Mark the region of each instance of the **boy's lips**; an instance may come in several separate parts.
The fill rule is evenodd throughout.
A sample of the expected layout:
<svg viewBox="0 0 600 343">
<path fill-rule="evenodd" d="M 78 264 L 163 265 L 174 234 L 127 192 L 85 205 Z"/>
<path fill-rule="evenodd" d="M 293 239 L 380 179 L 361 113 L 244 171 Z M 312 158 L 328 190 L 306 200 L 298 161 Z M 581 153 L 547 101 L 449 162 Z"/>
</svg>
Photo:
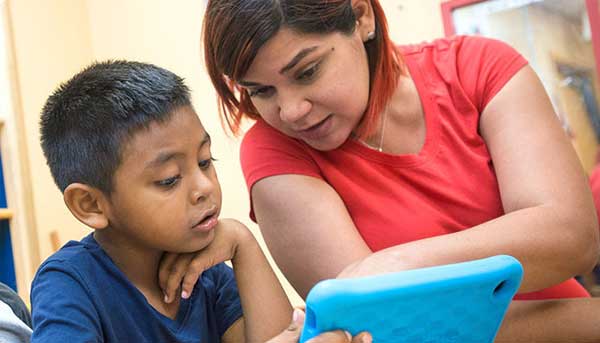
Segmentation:
<svg viewBox="0 0 600 343">
<path fill-rule="evenodd" d="M 209 217 L 208 217 L 204 220 L 200 222 L 192 228 L 192 230 L 197 231 L 207 232 L 211 230 L 216 226 L 218 221 L 216 216 L 214 215 Z"/>
<path fill-rule="evenodd" d="M 204 214 L 201 218 L 202 219 L 197 220 L 195 224 L 192 226 L 192 230 L 197 231 L 201 231 L 206 232 L 211 230 L 215 227 L 218 222 L 217 210 L 213 209 Z"/>
</svg>

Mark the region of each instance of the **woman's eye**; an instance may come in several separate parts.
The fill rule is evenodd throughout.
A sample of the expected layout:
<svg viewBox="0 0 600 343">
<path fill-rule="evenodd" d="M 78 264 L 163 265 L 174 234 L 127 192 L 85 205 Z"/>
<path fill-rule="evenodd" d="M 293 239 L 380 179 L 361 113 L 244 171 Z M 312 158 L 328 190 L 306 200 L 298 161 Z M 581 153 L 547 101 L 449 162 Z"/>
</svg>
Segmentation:
<svg viewBox="0 0 600 343">
<path fill-rule="evenodd" d="M 315 75 L 319 69 L 320 63 L 320 62 L 311 66 L 310 68 L 306 69 L 298 75 L 297 79 L 300 81 L 308 81 L 312 79 Z"/>
<path fill-rule="evenodd" d="M 262 87 L 255 89 L 249 90 L 248 92 L 250 97 L 267 97 L 271 95 L 273 90 L 273 88 L 268 86 L 266 87 Z"/>
<path fill-rule="evenodd" d="M 173 177 L 172 177 L 158 181 L 155 183 L 159 186 L 169 188 L 174 186 L 179 181 L 181 177 L 178 175 Z"/>
<path fill-rule="evenodd" d="M 198 164 L 201 169 L 204 170 L 208 169 L 216 159 L 215 160 L 212 156 L 210 159 L 200 161 Z"/>
</svg>

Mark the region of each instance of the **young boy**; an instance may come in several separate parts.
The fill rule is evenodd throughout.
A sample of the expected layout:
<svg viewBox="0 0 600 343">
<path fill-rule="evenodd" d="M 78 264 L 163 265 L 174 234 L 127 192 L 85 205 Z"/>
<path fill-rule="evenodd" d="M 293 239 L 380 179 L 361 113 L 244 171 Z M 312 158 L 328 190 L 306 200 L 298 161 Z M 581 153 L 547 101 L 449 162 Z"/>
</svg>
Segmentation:
<svg viewBox="0 0 600 343">
<path fill-rule="evenodd" d="M 91 65 L 58 88 L 44 106 L 41 121 L 42 147 L 55 182 L 63 193 L 66 205 L 75 217 L 95 231 L 79 242 L 71 241 L 41 265 L 32 284 L 31 299 L 34 331 L 32 342 L 263 342 L 285 329 L 291 314 L 290 304 L 256 241 L 243 224 L 232 220 L 219 220 L 221 193 L 211 154 L 211 140 L 191 105 L 189 91 L 182 79 L 170 72 L 149 64 L 121 61 L 110 61 Z M 167 304 L 158 282 L 158 266 L 164 252 L 186 253 L 202 250 L 206 258 L 206 269 L 192 292 Z M 222 262 L 232 260 L 233 270 Z"/>
</svg>

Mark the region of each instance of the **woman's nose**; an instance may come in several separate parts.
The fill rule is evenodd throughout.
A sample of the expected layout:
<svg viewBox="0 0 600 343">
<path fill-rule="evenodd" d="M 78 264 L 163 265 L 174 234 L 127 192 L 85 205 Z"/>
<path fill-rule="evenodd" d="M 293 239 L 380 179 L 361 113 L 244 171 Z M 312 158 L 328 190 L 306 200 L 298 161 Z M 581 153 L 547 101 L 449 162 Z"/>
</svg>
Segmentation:
<svg viewBox="0 0 600 343">
<path fill-rule="evenodd" d="M 288 123 L 294 123 L 306 116 L 311 110 L 312 104 L 308 100 L 303 97 L 299 96 L 289 96 L 280 101 L 279 113 L 281 121 Z"/>
</svg>

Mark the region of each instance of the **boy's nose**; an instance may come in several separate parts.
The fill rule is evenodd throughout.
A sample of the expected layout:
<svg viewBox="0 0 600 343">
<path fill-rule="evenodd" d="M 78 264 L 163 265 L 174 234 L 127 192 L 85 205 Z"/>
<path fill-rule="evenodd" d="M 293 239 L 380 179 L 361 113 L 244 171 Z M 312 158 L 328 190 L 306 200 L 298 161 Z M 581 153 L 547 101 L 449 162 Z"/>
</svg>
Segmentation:
<svg viewBox="0 0 600 343">
<path fill-rule="evenodd" d="M 194 177 L 194 181 L 192 189 L 190 193 L 191 201 L 194 204 L 198 203 L 202 201 L 208 197 L 212 193 L 214 186 L 211 179 L 203 174 L 204 173 L 200 172 Z"/>
</svg>

